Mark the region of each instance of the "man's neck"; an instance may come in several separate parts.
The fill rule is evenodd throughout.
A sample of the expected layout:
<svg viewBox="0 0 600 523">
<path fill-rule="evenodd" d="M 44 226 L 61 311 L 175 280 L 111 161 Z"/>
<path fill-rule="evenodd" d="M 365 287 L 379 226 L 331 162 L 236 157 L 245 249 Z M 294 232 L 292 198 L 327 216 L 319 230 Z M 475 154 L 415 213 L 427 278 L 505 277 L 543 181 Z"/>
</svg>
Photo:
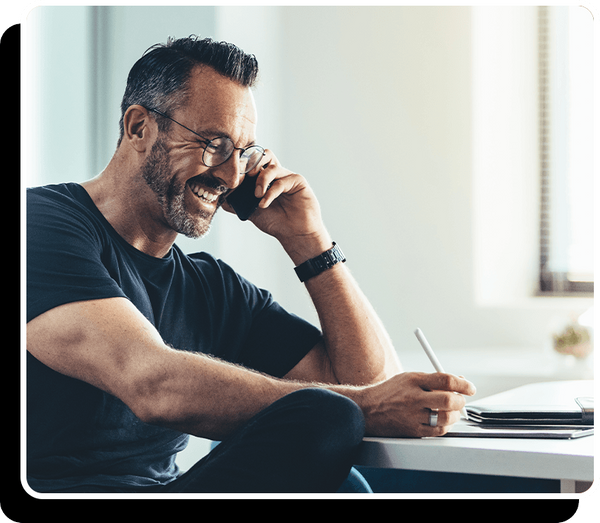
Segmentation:
<svg viewBox="0 0 600 523">
<path fill-rule="evenodd" d="M 114 158 L 101 174 L 90 180 L 81 184 L 88 193 L 95 205 L 119 235 L 135 248 L 153 257 L 162 258 L 168 254 L 177 236 L 174 230 L 156 220 L 150 218 L 161 213 L 157 202 L 152 210 L 146 202 L 153 202 L 155 197 L 148 186 L 129 182 L 122 172 L 117 172 Z"/>
</svg>

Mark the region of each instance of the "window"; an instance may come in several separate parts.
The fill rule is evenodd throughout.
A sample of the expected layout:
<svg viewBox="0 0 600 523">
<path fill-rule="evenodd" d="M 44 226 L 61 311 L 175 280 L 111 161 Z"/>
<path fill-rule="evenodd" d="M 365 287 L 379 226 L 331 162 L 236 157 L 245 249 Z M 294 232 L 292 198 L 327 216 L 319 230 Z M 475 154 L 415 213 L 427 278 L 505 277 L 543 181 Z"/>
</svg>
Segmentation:
<svg viewBox="0 0 600 523">
<path fill-rule="evenodd" d="M 539 7 L 538 16 L 539 44 L 539 109 L 540 131 L 541 208 L 540 219 L 540 293 L 562 294 L 593 293 L 593 104 L 592 15 L 585 7 Z"/>
</svg>

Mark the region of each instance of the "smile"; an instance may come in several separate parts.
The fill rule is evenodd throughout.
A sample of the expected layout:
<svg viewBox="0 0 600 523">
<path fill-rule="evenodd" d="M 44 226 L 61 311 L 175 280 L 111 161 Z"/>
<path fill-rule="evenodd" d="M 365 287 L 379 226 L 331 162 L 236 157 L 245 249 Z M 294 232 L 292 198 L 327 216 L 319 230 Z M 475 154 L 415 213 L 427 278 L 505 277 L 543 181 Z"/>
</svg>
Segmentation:
<svg viewBox="0 0 600 523">
<path fill-rule="evenodd" d="M 191 181 L 188 184 L 191 190 L 197 197 L 206 202 L 210 203 L 214 203 L 219 199 L 220 194 L 216 194 L 209 191 L 203 188 L 199 185 Z"/>
</svg>

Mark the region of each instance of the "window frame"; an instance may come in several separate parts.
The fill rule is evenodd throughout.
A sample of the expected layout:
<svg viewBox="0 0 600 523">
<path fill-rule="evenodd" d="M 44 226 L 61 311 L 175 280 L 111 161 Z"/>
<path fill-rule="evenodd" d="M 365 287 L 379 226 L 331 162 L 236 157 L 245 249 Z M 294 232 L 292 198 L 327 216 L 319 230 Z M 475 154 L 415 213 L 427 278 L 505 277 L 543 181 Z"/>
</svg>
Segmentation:
<svg viewBox="0 0 600 523">
<path fill-rule="evenodd" d="M 556 186 L 555 174 L 552 170 L 551 143 L 552 115 L 550 64 L 551 59 L 550 11 L 551 7 L 538 6 L 538 62 L 539 100 L 540 192 L 540 217 L 539 228 L 540 232 L 539 253 L 539 277 L 538 296 L 559 296 L 592 297 L 594 292 L 594 280 L 578 281 L 570 278 L 569 272 L 549 270 L 549 265 L 551 261 L 551 243 L 553 239 L 552 223 L 553 215 L 552 202 L 553 179 Z"/>
</svg>

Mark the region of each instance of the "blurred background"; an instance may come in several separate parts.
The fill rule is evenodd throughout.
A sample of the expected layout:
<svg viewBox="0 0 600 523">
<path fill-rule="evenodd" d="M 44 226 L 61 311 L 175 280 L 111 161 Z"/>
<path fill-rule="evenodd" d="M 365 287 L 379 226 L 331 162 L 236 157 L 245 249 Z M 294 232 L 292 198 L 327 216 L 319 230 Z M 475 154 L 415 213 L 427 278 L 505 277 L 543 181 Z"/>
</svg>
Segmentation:
<svg viewBox="0 0 600 523">
<path fill-rule="evenodd" d="M 23 186 L 88 180 L 103 170 L 116 148 L 121 99 L 130 67 L 150 45 L 193 34 L 229 41 L 256 55 L 262 72 L 255 93 L 259 116 L 257 143 L 272 149 L 286 167 L 305 176 L 317 194 L 328 230 L 346 255 L 351 270 L 388 329 L 406 370 L 433 371 L 412 332 L 421 327 L 448 372 L 464 375 L 476 384 L 480 398 L 527 382 L 593 378 L 592 106 L 592 15 L 582 7 L 140 7 L 41 7 L 31 10 L 23 25 Z M 277 242 L 222 211 L 207 238 L 177 242 L 187 252 L 205 250 L 223 259 L 256 284 L 269 289 L 284 307 L 318 324 L 310 300 Z M 195 441 L 180 459 L 184 468 L 206 451 L 206 441 Z"/>
</svg>

